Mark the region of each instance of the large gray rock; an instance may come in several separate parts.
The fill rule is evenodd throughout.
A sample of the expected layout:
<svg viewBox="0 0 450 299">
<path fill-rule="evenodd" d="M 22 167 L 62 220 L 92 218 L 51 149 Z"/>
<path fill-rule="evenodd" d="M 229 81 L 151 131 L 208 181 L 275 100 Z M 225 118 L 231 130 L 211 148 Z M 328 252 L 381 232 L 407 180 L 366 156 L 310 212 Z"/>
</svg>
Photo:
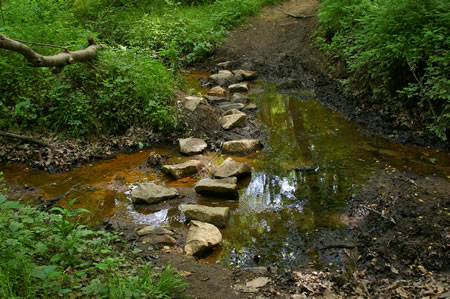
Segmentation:
<svg viewBox="0 0 450 299">
<path fill-rule="evenodd" d="M 192 220 L 196 220 L 209 223 L 221 228 L 226 226 L 228 221 L 230 217 L 230 209 L 227 207 L 212 207 L 201 205 L 191 204 L 181 205 L 181 208 L 188 221 Z"/>
<path fill-rule="evenodd" d="M 237 82 L 237 81 L 233 73 L 227 70 L 220 70 L 219 73 L 211 75 L 209 78 L 215 82 L 215 84 L 223 87 L 226 87 Z"/>
<path fill-rule="evenodd" d="M 241 140 L 236 140 L 224 142 L 222 147 L 222 151 L 225 153 L 234 154 L 247 154 L 255 151 L 261 148 L 260 140 L 256 139 L 239 139 Z"/>
<path fill-rule="evenodd" d="M 185 97 L 183 104 L 184 108 L 191 111 L 195 111 L 197 108 L 201 103 L 205 103 L 205 101 L 203 98 L 194 96 L 187 96 L 189 97 Z"/>
<path fill-rule="evenodd" d="M 234 93 L 231 99 L 233 100 L 231 101 L 235 103 L 240 103 L 245 104 L 249 102 L 249 98 L 248 97 L 244 95 L 239 93 L 235 93 L 235 95 Z"/>
<path fill-rule="evenodd" d="M 232 109 L 242 110 L 245 106 L 244 104 L 240 103 L 232 103 L 228 102 L 226 103 L 221 104 L 218 106 L 217 107 L 222 113 Z"/>
<path fill-rule="evenodd" d="M 215 86 L 208 91 L 208 95 L 211 96 L 215 96 L 222 97 L 226 95 L 226 90 L 220 86 Z"/>
<path fill-rule="evenodd" d="M 149 225 L 137 231 L 138 236 L 155 235 L 173 235 L 174 233 L 170 230 L 162 227 L 158 227 L 150 225 Z"/>
<path fill-rule="evenodd" d="M 211 248 L 221 243 L 222 241 L 222 236 L 218 228 L 211 224 L 193 220 L 190 223 L 189 230 L 187 234 L 185 247 L 184 248 L 186 254 L 199 256 L 203 254 L 206 250 Z"/>
<path fill-rule="evenodd" d="M 184 154 L 190 155 L 199 154 L 203 152 L 207 147 L 207 144 L 202 139 L 196 138 L 188 138 L 184 139 L 179 139 L 179 142 L 180 152 Z"/>
<path fill-rule="evenodd" d="M 233 84 L 228 87 L 229 91 L 229 92 L 233 93 L 242 92 L 247 92 L 249 91 L 248 84 L 246 83 L 235 83 L 237 84 Z"/>
<path fill-rule="evenodd" d="M 179 195 L 178 191 L 174 188 L 166 187 L 149 182 L 147 183 L 142 183 L 138 185 L 131 191 L 131 195 L 133 202 L 137 203 L 142 202 L 151 204 L 160 202 L 164 200 L 170 199 L 178 196 Z"/>
<path fill-rule="evenodd" d="M 165 173 L 171 175 L 177 179 L 178 179 L 189 176 L 195 174 L 199 171 L 200 171 L 203 166 L 202 162 L 198 160 L 190 160 L 180 164 L 169 165 L 165 165 L 160 169 Z"/>
<path fill-rule="evenodd" d="M 244 113 L 241 113 L 237 114 L 233 114 L 224 116 L 221 120 L 221 124 L 224 130 L 230 130 L 237 127 L 243 127 L 245 124 L 247 117 L 248 116 Z"/>
<path fill-rule="evenodd" d="M 205 179 L 200 181 L 194 186 L 194 190 L 198 193 L 206 193 L 220 195 L 235 194 L 237 190 L 237 177 L 230 177 L 232 178 L 216 179 Z"/>
<path fill-rule="evenodd" d="M 233 70 L 232 72 L 234 75 L 237 81 L 249 81 L 254 80 L 256 79 L 258 75 L 256 72 L 239 69 L 240 70 Z"/>
<path fill-rule="evenodd" d="M 214 177 L 219 178 L 224 178 L 231 177 L 235 176 L 238 177 L 246 175 L 251 174 L 251 170 L 250 166 L 246 163 L 242 162 L 237 162 L 235 161 L 231 158 L 227 158 L 221 165 L 214 169 L 213 174 Z"/>
</svg>

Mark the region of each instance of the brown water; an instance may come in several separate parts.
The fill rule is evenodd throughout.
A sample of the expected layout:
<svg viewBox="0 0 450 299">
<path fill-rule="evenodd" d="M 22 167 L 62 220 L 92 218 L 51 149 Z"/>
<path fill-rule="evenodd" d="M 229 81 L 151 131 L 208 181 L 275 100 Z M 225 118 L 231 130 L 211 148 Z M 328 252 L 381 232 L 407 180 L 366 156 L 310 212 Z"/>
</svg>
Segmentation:
<svg viewBox="0 0 450 299">
<path fill-rule="evenodd" d="M 189 159 L 179 155 L 176 149 L 161 148 L 146 150 L 131 154 L 119 154 L 115 158 L 90 164 L 62 174 L 53 174 L 31 170 L 19 165 L 7 165 L 2 167 L 8 184 L 39 188 L 40 194 L 44 199 L 52 199 L 72 190 L 61 205 L 73 198 L 78 198 L 76 207 L 83 207 L 92 211 L 89 221 L 95 223 L 107 218 L 159 225 L 182 226 L 184 218 L 179 209 L 180 203 L 193 202 L 214 206 L 227 206 L 231 208 L 232 215 L 229 227 L 223 230 L 224 244 L 205 261 L 213 262 L 217 260 L 229 265 L 260 265 L 264 264 L 317 261 L 316 245 L 328 234 L 345 237 L 345 224 L 340 221 L 340 214 L 357 191 L 360 185 L 383 168 L 392 172 L 407 171 L 417 174 L 450 178 L 450 155 L 436 150 L 393 144 L 382 138 L 370 138 L 362 134 L 359 128 L 336 113 L 315 102 L 311 93 L 306 91 L 286 95 L 277 93 L 274 84 L 260 82 L 253 86 L 252 100 L 259 107 L 259 120 L 266 128 L 266 146 L 262 153 L 243 158 L 233 157 L 240 161 L 247 161 L 254 169 L 252 177 L 242 182 L 239 201 L 228 201 L 196 195 L 191 188 L 197 179 L 188 178 L 178 181 L 171 180 L 162 174 L 141 167 L 150 152 L 171 155 L 170 162 L 179 163 Z M 183 198 L 151 206 L 133 206 L 129 197 L 129 191 L 137 182 L 152 181 L 178 188 Z M 226 157 L 213 153 L 205 153 L 205 163 L 217 164 Z M 299 172 L 294 169 L 305 165 L 313 166 L 314 172 Z M 199 74 L 190 77 L 190 87 L 195 87 Z M 29 201 L 34 199 L 24 196 L 21 200 Z"/>
</svg>

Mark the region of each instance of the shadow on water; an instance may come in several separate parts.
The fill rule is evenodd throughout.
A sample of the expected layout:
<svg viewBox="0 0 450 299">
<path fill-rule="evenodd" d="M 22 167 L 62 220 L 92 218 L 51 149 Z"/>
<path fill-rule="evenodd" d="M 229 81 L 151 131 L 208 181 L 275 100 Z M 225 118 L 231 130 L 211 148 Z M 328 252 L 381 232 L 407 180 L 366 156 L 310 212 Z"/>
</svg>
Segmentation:
<svg viewBox="0 0 450 299">
<path fill-rule="evenodd" d="M 33 171 L 19 165 L 4 165 L 5 179 L 10 185 L 36 187 L 43 199 L 51 199 L 73 190 L 61 204 L 78 197 L 77 206 L 92 210 L 90 221 L 95 223 L 107 218 L 158 225 L 183 226 L 184 218 L 179 209 L 180 203 L 191 202 L 213 206 L 227 206 L 231 208 L 232 215 L 228 228 L 222 229 L 225 244 L 204 261 L 211 262 L 219 261 L 229 265 L 261 265 L 289 263 L 314 263 L 318 266 L 338 262 L 338 257 L 322 255 L 320 249 L 333 241 L 346 239 L 346 224 L 342 222 L 340 215 L 361 185 L 381 169 L 392 171 L 407 171 L 420 175 L 434 175 L 448 178 L 450 167 L 450 154 L 433 150 L 390 143 L 384 139 L 364 136 L 356 125 L 314 101 L 313 95 L 307 91 L 290 94 L 279 94 L 274 83 L 258 82 L 252 89 L 257 91 L 249 96 L 257 104 L 259 120 L 265 131 L 265 149 L 259 154 L 246 157 L 233 157 L 239 161 L 246 161 L 254 168 L 253 175 L 241 183 L 240 200 L 234 201 L 198 196 L 193 192 L 192 187 L 197 180 L 189 178 L 178 181 L 171 180 L 159 172 L 140 167 L 151 151 L 171 155 L 171 163 L 180 163 L 188 159 L 179 155 L 176 149 L 158 148 L 130 154 L 119 154 L 115 158 L 90 164 L 62 174 L 50 174 L 39 171 Z M 133 206 L 129 197 L 129 191 L 136 182 L 153 181 L 175 187 L 181 192 L 183 198 L 149 206 Z M 189 77 L 188 87 L 194 87 L 199 75 Z M 225 157 L 207 153 L 210 158 L 222 161 Z M 36 194 L 21 197 L 23 201 L 31 200 Z"/>
</svg>

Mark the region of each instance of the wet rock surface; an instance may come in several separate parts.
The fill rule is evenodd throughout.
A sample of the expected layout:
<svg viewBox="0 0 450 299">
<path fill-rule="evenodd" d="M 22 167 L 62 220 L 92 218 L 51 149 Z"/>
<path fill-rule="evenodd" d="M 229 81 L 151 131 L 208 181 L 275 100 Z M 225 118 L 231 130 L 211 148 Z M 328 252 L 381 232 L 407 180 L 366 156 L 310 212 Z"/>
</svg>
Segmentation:
<svg viewBox="0 0 450 299">
<path fill-rule="evenodd" d="M 259 140 L 255 139 L 243 139 L 239 140 L 235 140 L 224 142 L 222 149 L 224 153 L 244 155 L 255 151 L 260 149 L 261 148 L 261 144 Z"/>
<path fill-rule="evenodd" d="M 212 224 L 219 228 L 222 228 L 227 226 L 228 221 L 230 217 L 230 209 L 227 207 L 211 207 L 202 205 L 192 204 L 181 205 L 181 208 L 185 216 L 188 221 L 192 220 L 196 220 Z"/>
<path fill-rule="evenodd" d="M 194 187 L 194 188 L 197 193 L 212 194 L 222 195 L 235 194 L 238 188 L 237 183 L 237 178 L 233 177 L 232 178 L 216 179 L 205 179 L 198 182 Z"/>
<path fill-rule="evenodd" d="M 200 221 L 192 220 L 189 226 L 189 230 L 186 237 L 186 244 L 184 248 L 186 255 L 194 255 L 198 256 L 204 254 L 208 250 L 222 242 L 222 236 L 220 232 L 217 227 L 211 224 L 202 222 Z"/>
<path fill-rule="evenodd" d="M 203 166 L 202 162 L 198 160 L 190 160 L 180 164 L 168 165 L 164 165 L 161 169 L 163 172 L 172 176 L 177 179 L 193 175 L 200 171 L 200 170 Z"/>
<path fill-rule="evenodd" d="M 217 178 L 237 177 L 243 176 L 251 174 L 251 169 L 249 165 L 247 163 L 243 162 L 237 162 L 235 161 L 231 158 L 227 158 L 221 165 L 215 168 L 213 172 L 213 176 Z"/>
<path fill-rule="evenodd" d="M 130 194 L 132 198 L 134 203 L 143 203 L 152 204 L 177 197 L 179 195 L 178 191 L 174 188 L 167 187 L 159 185 L 158 185 L 151 182 L 147 183 L 140 183 L 132 190 Z"/>
</svg>

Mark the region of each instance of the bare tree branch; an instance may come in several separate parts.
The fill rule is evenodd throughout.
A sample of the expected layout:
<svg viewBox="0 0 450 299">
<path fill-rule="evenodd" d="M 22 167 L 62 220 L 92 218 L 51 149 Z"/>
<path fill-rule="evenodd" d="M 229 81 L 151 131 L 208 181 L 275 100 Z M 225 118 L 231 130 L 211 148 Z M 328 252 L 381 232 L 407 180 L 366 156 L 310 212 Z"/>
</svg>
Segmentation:
<svg viewBox="0 0 450 299">
<path fill-rule="evenodd" d="M 85 49 L 76 51 L 70 51 L 67 49 L 63 52 L 50 56 L 44 56 L 37 53 L 32 49 L 26 45 L 22 43 L 9 38 L 1 34 L 0 35 L 0 49 L 4 49 L 16 52 L 24 56 L 27 60 L 30 66 L 35 67 L 53 67 L 55 72 L 59 72 L 67 65 L 77 62 L 87 61 L 96 57 L 97 49 L 101 47 L 101 45 L 95 43 L 92 37 L 88 37 L 89 46 Z"/>
<path fill-rule="evenodd" d="M 35 139 L 28 137 L 15 134 L 3 131 L 0 131 L 0 136 L 2 137 L 19 140 L 28 143 L 30 143 L 38 145 L 42 147 L 46 147 L 52 149 L 53 149 L 53 147 L 45 143 Z"/>
</svg>

